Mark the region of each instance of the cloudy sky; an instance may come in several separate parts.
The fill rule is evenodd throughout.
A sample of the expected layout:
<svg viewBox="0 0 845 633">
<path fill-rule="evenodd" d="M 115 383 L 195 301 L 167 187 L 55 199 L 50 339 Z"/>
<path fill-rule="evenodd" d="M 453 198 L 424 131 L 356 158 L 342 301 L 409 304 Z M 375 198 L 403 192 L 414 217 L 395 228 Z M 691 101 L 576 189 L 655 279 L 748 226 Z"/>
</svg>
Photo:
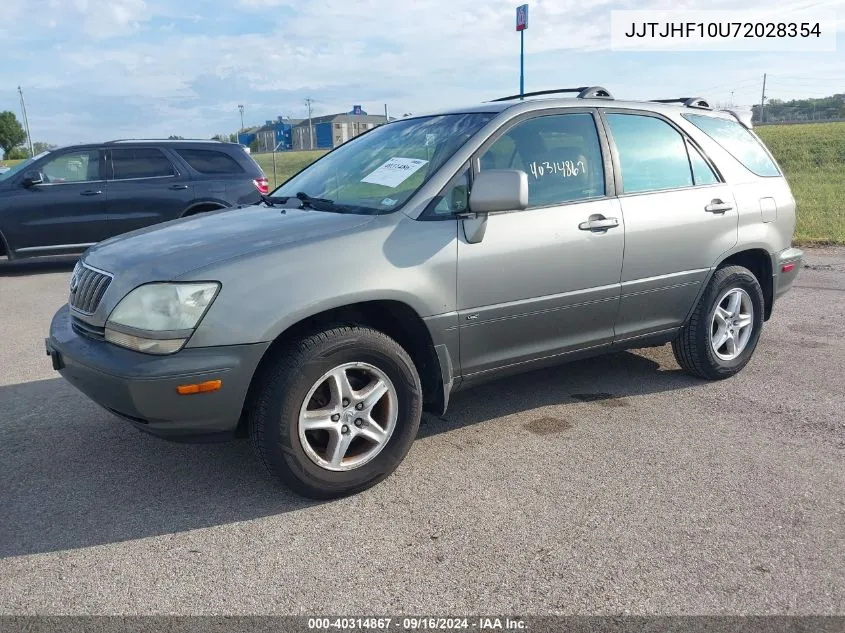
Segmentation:
<svg viewBox="0 0 845 633">
<path fill-rule="evenodd" d="M 19 112 L 17 85 L 24 87 L 33 139 L 60 144 L 123 137 L 206 136 L 239 128 L 238 104 L 245 105 L 248 126 L 279 115 L 304 117 L 304 97 L 313 97 L 315 114 L 346 111 L 359 102 L 370 112 L 381 113 L 386 102 L 394 115 L 482 101 L 518 91 L 518 36 L 514 31 L 514 0 L 1 0 L 0 13 L 0 110 Z M 769 73 L 769 97 L 786 99 L 845 92 L 845 29 L 840 19 L 836 52 L 814 53 L 611 52 L 610 9 L 732 8 L 738 5 L 730 0 L 532 0 L 530 26 L 526 36 L 526 90 L 593 84 L 605 85 L 618 96 L 643 99 L 698 94 L 717 100 L 748 104 L 759 101 L 763 73 Z M 845 0 L 780 0 L 777 6 L 813 7 L 845 14 Z M 745 0 L 742 7 L 770 11 L 771 0 Z"/>
</svg>

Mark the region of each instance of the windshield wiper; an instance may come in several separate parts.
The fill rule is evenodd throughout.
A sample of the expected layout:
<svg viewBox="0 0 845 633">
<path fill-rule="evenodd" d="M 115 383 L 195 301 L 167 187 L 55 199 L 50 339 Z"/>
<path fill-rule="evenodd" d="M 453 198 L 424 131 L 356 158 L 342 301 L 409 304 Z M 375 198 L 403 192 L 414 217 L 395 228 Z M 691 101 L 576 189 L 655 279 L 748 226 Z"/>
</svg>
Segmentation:
<svg viewBox="0 0 845 633">
<path fill-rule="evenodd" d="M 268 206 L 272 207 L 286 205 L 292 200 L 298 200 L 300 205 L 299 209 L 311 209 L 320 211 L 337 212 L 348 212 L 351 208 L 341 205 L 335 204 L 334 201 L 328 199 L 312 197 L 303 192 L 299 192 L 294 196 L 281 196 L 261 195 L 261 200 Z"/>
<path fill-rule="evenodd" d="M 295 197 L 301 201 L 301 208 L 308 208 L 319 211 L 338 212 L 346 212 L 350 210 L 348 207 L 336 204 L 331 200 L 323 198 L 318 198 L 312 197 L 303 192 L 297 192 Z"/>
<path fill-rule="evenodd" d="M 273 197 L 275 196 L 261 194 L 261 200 L 268 206 L 272 207 L 278 204 L 284 204 L 291 198 L 287 197 Z"/>
</svg>

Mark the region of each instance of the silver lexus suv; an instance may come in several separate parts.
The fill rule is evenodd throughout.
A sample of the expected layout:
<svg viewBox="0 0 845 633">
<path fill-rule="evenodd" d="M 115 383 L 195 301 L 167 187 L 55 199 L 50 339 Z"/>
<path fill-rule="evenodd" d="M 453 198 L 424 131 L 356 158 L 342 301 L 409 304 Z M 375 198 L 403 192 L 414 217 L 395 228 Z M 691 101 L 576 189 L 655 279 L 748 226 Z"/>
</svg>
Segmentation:
<svg viewBox="0 0 845 633">
<path fill-rule="evenodd" d="M 46 348 L 55 369 L 90 398 L 143 431 L 174 439 L 208 439 L 247 434 L 268 470 L 301 494 L 323 499 L 361 491 L 387 477 L 406 455 L 417 433 L 422 410 L 444 413 L 452 393 L 487 380 L 605 352 L 670 343 L 681 368 L 706 380 L 727 379 L 748 364 L 778 297 L 790 288 L 803 263 L 803 252 L 790 246 L 795 224 L 795 201 L 778 165 L 740 114 L 713 110 L 702 98 L 643 102 L 617 101 L 602 87 L 591 87 L 510 97 L 471 107 L 393 121 L 345 143 L 287 181 L 260 202 L 237 213 L 215 212 L 139 230 L 99 243 L 84 254 L 71 277 L 69 302 L 54 315 Z"/>
</svg>

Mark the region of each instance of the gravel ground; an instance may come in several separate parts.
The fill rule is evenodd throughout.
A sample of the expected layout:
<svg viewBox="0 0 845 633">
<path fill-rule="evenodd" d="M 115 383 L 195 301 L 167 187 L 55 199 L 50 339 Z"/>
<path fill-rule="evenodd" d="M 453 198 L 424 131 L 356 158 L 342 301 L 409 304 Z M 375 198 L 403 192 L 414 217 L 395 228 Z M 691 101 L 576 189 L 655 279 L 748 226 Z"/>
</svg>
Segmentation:
<svg viewBox="0 0 845 633">
<path fill-rule="evenodd" d="M 3 311 L 0 369 L 0 614 L 370 614 L 374 613 L 653 614 L 844 614 L 845 554 L 845 249 L 813 249 L 795 287 L 777 306 L 751 364 L 737 378 L 708 384 L 681 374 L 668 346 L 591 359 L 490 384 L 455 396 L 445 418 L 425 416 L 420 437 L 399 470 L 383 484 L 358 496 L 325 504 L 299 499 L 264 476 L 245 441 L 214 445 L 178 445 L 143 435 L 97 407 L 53 373 L 42 346 L 52 314 L 65 299 L 71 263 L 0 264 L 0 305 Z"/>
</svg>

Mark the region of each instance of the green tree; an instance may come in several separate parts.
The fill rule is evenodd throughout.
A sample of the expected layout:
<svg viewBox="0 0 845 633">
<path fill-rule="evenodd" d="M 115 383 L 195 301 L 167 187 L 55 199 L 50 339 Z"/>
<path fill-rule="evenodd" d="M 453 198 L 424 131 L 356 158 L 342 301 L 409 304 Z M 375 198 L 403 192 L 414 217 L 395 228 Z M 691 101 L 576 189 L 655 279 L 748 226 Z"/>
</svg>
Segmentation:
<svg viewBox="0 0 845 633">
<path fill-rule="evenodd" d="M 33 150 L 36 155 L 46 151 L 56 149 L 57 147 L 56 145 L 44 142 L 33 142 Z"/>
<path fill-rule="evenodd" d="M 168 138 L 168 140 L 182 140 L 185 138 L 182 136 L 174 135 L 170 135 Z"/>
<path fill-rule="evenodd" d="M 0 113 L 0 148 L 2 148 L 6 158 L 10 158 L 8 154 L 14 148 L 26 141 L 26 133 L 13 112 L 9 111 L 4 111 Z"/>
<path fill-rule="evenodd" d="M 25 147 L 21 146 L 17 146 L 5 152 L 5 158 L 9 160 L 20 160 L 30 158 L 29 150 Z"/>
</svg>

